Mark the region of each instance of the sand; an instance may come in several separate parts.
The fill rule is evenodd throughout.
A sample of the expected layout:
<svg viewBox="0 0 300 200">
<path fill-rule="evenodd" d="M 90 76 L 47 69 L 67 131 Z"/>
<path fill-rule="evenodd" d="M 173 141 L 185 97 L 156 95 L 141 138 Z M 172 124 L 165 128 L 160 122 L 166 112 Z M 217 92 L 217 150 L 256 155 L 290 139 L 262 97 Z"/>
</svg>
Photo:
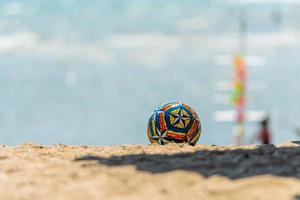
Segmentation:
<svg viewBox="0 0 300 200">
<path fill-rule="evenodd" d="M 280 200 L 289 199 L 295 200 L 300 199 L 300 145 L 296 142 L 280 145 L 228 147 L 202 145 L 190 146 L 182 144 L 161 146 L 151 145 L 128 145 L 105 147 L 57 145 L 51 146 L 46 146 L 31 144 L 26 144 L 15 147 L 0 147 L 0 200 L 19 199 L 33 200 L 38 199 L 101 199 L 105 200 L 114 199 L 126 200 L 169 199 L 175 200 L 190 199 L 204 200 L 209 199 L 276 199 Z"/>
</svg>

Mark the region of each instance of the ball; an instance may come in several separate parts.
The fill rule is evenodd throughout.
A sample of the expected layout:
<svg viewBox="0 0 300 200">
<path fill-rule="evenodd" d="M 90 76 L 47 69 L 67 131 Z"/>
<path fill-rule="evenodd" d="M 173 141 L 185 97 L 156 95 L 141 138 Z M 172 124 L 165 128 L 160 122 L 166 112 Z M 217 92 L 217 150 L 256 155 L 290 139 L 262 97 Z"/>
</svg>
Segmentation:
<svg viewBox="0 0 300 200">
<path fill-rule="evenodd" d="M 201 124 L 197 114 L 191 107 L 181 102 L 169 102 L 159 106 L 155 109 L 148 122 L 147 130 L 148 138 L 152 144 L 158 144 L 163 145 L 169 143 L 187 143 L 194 146 L 197 142 L 201 134 Z"/>
</svg>

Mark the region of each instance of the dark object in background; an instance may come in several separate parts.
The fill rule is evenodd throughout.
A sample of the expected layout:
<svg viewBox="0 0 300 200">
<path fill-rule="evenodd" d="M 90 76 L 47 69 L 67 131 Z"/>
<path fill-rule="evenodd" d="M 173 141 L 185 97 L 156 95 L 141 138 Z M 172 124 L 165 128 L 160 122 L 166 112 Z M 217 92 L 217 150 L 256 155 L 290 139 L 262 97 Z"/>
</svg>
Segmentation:
<svg viewBox="0 0 300 200">
<path fill-rule="evenodd" d="M 261 128 L 258 134 L 258 138 L 261 143 L 264 144 L 270 144 L 271 140 L 271 133 L 269 127 L 269 117 L 265 117 L 261 122 Z"/>
</svg>

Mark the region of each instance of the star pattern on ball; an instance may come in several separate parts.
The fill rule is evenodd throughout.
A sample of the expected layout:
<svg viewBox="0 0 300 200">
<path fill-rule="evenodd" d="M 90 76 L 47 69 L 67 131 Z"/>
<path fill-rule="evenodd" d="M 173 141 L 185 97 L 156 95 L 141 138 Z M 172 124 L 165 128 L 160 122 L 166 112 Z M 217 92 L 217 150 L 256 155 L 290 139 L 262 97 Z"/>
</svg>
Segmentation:
<svg viewBox="0 0 300 200">
<path fill-rule="evenodd" d="M 170 114 L 170 120 L 172 125 L 178 128 L 186 128 L 190 121 L 190 117 L 187 112 L 182 109 L 177 109 L 173 111 Z"/>
<path fill-rule="evenodd" d="M 159 144 L 162 145 L 169 142 L 168 141 L 166 138 L 167 132 L 167 130 L 161 131 L 157 128 L 156 129 L 157 134 L 153 136 L 152 135 L 152 139 L 156 140 L 156 142 L 157 140 Z"/>
<path fill-rule="evenodd" d="M 200 121 L 196 112 L 192 108 L 187 105 L 180 102 L 168 102 L 161 105 L 156 108 L 148 121 L 147 130 L 147 134 L 149 139 L 152 144 L 156 144 L 163 145 L 170 143 L 179 143 L 186 142 L 191 145 L 195 145 L 197 142 L 201 134 L 201 126 Z"/>
</svg>

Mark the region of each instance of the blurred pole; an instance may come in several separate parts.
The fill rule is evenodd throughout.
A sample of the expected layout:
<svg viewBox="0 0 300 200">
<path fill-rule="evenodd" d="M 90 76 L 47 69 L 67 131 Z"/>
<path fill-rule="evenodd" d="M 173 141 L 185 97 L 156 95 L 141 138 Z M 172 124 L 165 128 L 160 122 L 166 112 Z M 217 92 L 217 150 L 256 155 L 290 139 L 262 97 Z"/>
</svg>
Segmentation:
<svg viewBox="0 0 300 200">
<path fill-rule="evenodd" d="M 240 10 L 239 14 L 238 18 L 239 16 L 239 53 L 243 55 L 246 55 L 247 51 L 247 32 L 248 26 L 246 13 Z"/>
<path fill-rule="evenodd" d="M 245 133 L 245 117 L 246 95 L 246 79 L 247 75 L 246 70 L 246 63 L 245 59 L 247 51 L 247 21 L 246 14 L 240 10 L 238 17 L 239 26 L 238 29 L 239 38 L 238 39 L 238 53 L 234 56 L 233 60 L 234 70 L 234 89 L 232 99 L 233 103 L 236 107 L 236 114 L 237 112 L 236 120 L 236 124 L 234 130 L 235 145 L 242 145 Z"/>
</svg>

